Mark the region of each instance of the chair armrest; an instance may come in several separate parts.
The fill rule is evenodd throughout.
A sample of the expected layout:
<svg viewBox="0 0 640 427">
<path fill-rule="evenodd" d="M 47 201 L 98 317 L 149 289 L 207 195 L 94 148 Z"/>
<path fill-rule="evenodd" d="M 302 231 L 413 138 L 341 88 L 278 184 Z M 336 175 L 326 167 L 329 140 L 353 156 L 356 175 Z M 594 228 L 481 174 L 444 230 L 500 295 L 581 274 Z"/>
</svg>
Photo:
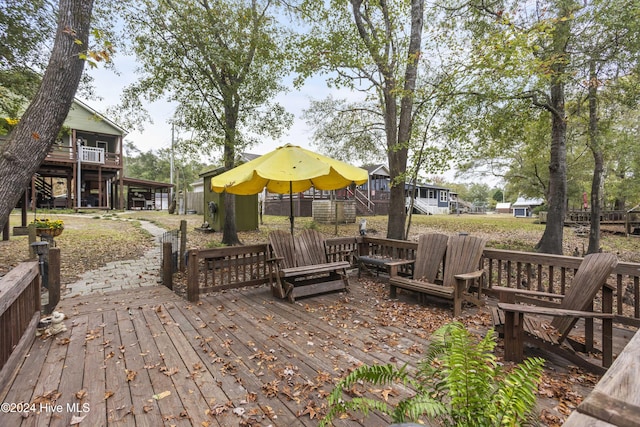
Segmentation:
<svg viewBox="0 0 640 427">
<path fill-rule="evenodd" d="M 480 278 L 484 273 L 484 270 L 478 270 L 473 272 L 454 275 L 455 278 L 459 280 L 472 280 Z"/>
<path fill-rule="evenodd" d="M 415 263 L 415 260 L 394 260 L 396 261 L 392 261 L 385 263 L 389 268 L 389 276 L 392 277 L 398 276 L 398 267 L 402 266 L 403 265 L 410 265 Z"/>
<path fill-rule="evenodd" d="M 385 264 L 389 266 L 398 266 L 403 265 L 414 264 L 415 262 L 415 260 L 396 260 L 394 261 L 386 262 Z"/>
<path fill-rule="evenodd" d="M 279 263 L 285 259 L 282 257 L 273 257 L 265 260 L 265 262 L 269 263 L 273 263 L 274 262 Z"/>
<path fill-rule="evenodd" d="M 611 313 L 607 313 L 591 312 L 544 307 L 509 303 L 498 303 L 498 308 L 506 312 L 511 312 L 532 314 L 547 315 L 559 317 L 597 318 L 611 319 L 615 316 Z"/>
<path fill-rule="evenodd" d="M 511 288 L 499 286 L 493 286 L 491 289 L 500 293 L 509 294 L 515 294 L 527 296 L 538 297 L 546 297 L 550 298 L 563 299 L 565 296 L 561 294 L 556 294 L 539 291 L 520 289 Z"/>
</svg>

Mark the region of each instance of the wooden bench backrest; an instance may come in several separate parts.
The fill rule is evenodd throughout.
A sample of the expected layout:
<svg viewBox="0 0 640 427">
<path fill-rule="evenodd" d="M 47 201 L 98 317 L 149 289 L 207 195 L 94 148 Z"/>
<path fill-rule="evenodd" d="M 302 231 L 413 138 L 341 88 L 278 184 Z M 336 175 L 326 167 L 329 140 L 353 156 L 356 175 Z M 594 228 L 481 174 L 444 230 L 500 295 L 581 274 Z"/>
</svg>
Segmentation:
<svg viewBox="0 0 640 427">
<path fill-rule="evenodd" d="M 445 263 L 443 285 L 452 287 L 455 286 L 455 275 L 477 271 L 479 268 L 479 263 L 486 243 L 485 239 L 479 237 L 464 235 L 450 236 L 447 245 Z"/>
<path fill-rule="evenodd" d="M 289 232 L 281 230 L 274 230 L 269 235 L 269 240 L 274 256 L 277 257 L 283 258 L 282 264 L 282 268 L 291 268 L 296 267 L 295 252 L 293 237 Z"/>
<path fill-rule="evenodd" d="M 560 305 L 560 309 L 583 311 L 588 310 L 597 293 L 602 287 L 613 270 L 617 265 L 618 261 L 615 254 L 607 253 L 596 253 L 585 256 L 574 276 L 570 286 L 567 291 Z M 571 329 L 578 319 L 575 318 L 563 316 L 554 317 L 552 324 L 560 333 L 564 338 Z"/>
<path fill-rule="evenodd" d="M 305 229 L 297 236 L 295 241 L 296 245 L 295 257 L 297 262 L 297 266 L 303 266 L 327 263 L 327 259 L 325 249 L 324 238 L 322 234 L 316 230 L 310 229 Z"/>
<path fill-rule="evenodd" d="M 415 259 L 413 278 L 417 280 L 425 280 L 431 283 L 435 282 L 447 248 L 448 236 L 443 234 L 435 233 L 428 233 L 420 235 L 416 252 Z"/>
</svg>

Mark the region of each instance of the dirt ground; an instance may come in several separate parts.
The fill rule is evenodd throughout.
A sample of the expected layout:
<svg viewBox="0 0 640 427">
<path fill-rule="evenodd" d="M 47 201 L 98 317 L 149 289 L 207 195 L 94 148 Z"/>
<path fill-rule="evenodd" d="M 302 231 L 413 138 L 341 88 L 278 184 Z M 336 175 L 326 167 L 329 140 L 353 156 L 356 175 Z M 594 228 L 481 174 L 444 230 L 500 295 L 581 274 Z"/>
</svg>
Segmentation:
<svg viewBox="0 0 640 427">
<path fill-rule="evenodd" d="M 62 235 L 56 238 L 56 242 L 62 253 L 61 277 L 63 285 L 74 281 L 82 272 L 96 268 L 110 261 L 136 258 L 154 245 L 154 240 L 140 225 L 138 220 L 148 220 L 168 230 L 178 229 L 182 220 L 187 220 L 187 247 L 192 248 L 216 247 L 221 245 L 222 232 L 206 233 L 195 230 L 201 226 L 202 217 L 198 215 L 179 216 L 147 211 L 122 213 L 69 215 L 51 213 L 47 216 L 52 219 L 62 219 L 66 225 Z M 416 240 L 419 234 L 430 231 L 442 232 L 447 234 L 466 232 L 488 238 L 487 247 L 520 250 L 533 250 L 545 227 L 530 220 L 515 222 L 511 217 L 483 216 L 467 216 L 448 218 L 423 217 L 414 219 L 408 240 Z M 600 378 L 570 367 L 559 368 L 553 363 L 546 371 L 539 387 L 537 418 L 532 424 L 559 426 L 593 387 Z M 617 253 L 620 261 L 640 262 L 640 239 L 627 237 L 615 233 L 607 232 L 602 235 L 602 249 Z M 18 263 L 29 258 L 27 236 L 11 236 L 10 241 L 0 241 L 0 277 Z M 266 242 L 268 234 L 273 229 L 289 229 L 289 219 L 280 217 L 266 217 L 259 230 L 238 233 L 243 244 Z M 358 234 L 358 224 L 327 225 L 317 224 L 308 218 L 296 218 L 295 229 L 316 228 L 327 235 L 353 236 Z M 586 249 L 588 239 L 566 227 L 564 238 L 565 255 L 580 254 Z M 386 236 L 386 217 L 367 217 L 368 235 L 382 237 Z M 19 215 L 11 215 L 11 225 L 19 225 Z"/>
</svg>

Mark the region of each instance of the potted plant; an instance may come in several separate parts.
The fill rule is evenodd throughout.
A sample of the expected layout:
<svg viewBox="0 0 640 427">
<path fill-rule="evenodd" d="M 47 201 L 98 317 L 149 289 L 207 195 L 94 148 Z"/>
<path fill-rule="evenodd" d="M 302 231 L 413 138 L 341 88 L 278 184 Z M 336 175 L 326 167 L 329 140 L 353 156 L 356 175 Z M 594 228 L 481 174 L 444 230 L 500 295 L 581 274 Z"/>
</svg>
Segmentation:
<svg viewBox="0 0 640 427">
<path fill-rule="evenodd" d="M 47 218 L 41 219 L 34 219 L 33 224 L 35 224 L 36 232 L 38 236 L 46 235 L 52 237 L 56 237 L 60 235 L 64 229 L 64 224 L 62 220 L 51 220 Z"/>
</svg>

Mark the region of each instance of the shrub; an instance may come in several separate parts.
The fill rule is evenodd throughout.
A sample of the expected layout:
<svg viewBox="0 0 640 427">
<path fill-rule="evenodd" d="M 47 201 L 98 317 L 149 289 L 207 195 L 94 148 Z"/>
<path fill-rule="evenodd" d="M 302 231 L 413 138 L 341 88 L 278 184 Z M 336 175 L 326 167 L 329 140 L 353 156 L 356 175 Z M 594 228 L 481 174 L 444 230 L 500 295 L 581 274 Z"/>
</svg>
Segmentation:
<svg viewBox="0 0 640 427">
<path fill-rule="evenodd" d="M 421 417 L 430 418 L 446 426 L 476 426 L 519 425 L 526 421 L 536 402 L 535 391 L 541 376 L 544 360 L 540 358 L 528 358 L 510 372 L 506 372 L 499 366 L 493 351 L 497 342 L 493 330 L 478 342 L 459 321 L 444 326 L 435 332 L 426 357 L 420 362 L 416 371 L 412 372 L 405 365 L 399 368 L 392 364 L 368 366 L 364 365 L 356 369 L 339 382 L 328 397 L 329 410 L 319 425 L 326 426 L 339 414 L 350 411 L 358 411 L 366 416 L 371 411 L 378 411 L 391 417 L 394 423 L 415 422 Z M 368 397 L 354 397 L 349 400 L 343 400 L 344 393 L 363 381 L 374 385 L 400 383 L 413 387 L 415 394 L 401 400 L 395 405 Z"/>
</svg>

